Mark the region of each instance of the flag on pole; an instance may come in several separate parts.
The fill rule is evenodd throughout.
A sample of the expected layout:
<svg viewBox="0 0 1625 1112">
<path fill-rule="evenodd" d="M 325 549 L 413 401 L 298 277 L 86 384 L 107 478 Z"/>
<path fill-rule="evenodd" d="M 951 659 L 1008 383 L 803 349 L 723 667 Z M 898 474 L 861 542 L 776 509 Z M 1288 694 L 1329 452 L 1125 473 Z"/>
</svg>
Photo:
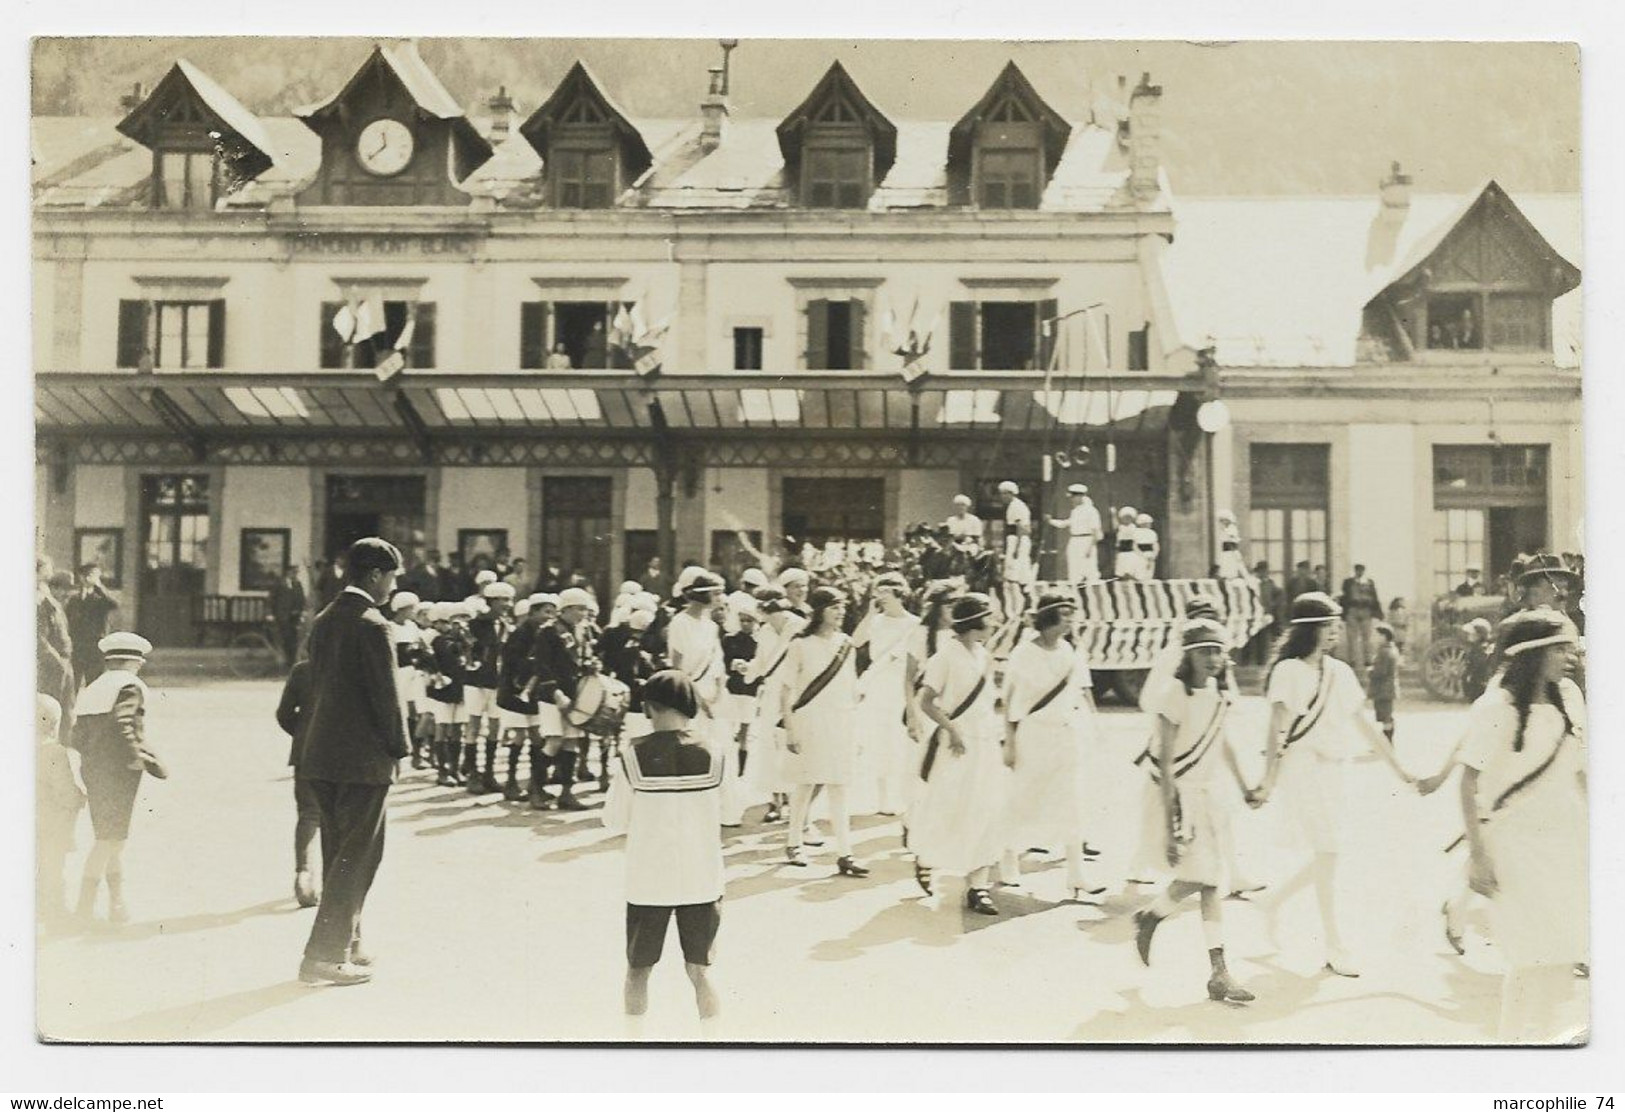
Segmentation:
<svg viewBox="0 0 1625 1112">
<path fill-rule="evenodd" d="M 385 319 L 382 299 L 375 293 L 361 300 L 355 315 L 356 323 L 351 343 L 359 343 L 384 331 Z"/>
<path fill-rule="evenodd" d="M 346 302 L 340 306 L 331 322 L 331 325 L 343 343 L 348 344 L 354 341 L 356 326 L 356 314 L 350 303 Z"/>
</svg>

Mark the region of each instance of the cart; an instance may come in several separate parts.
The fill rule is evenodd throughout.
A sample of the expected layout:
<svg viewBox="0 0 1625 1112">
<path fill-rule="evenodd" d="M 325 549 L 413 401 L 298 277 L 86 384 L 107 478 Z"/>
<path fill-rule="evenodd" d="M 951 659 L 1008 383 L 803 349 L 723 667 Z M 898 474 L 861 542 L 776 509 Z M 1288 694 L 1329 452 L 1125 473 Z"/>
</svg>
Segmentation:
<svg viewBox="0 0 1625 1112">
<path fill-rule="evenodd" d="M 1508 612 L 1508 599 L 1502 595 L 1461 596 L 1450 594 L 1436 598 L 1431 609 L 1429 640 L 1425 647 L 1421 647 L 1417 657 L 1422 682 L 1431 695 L 1439 700 L 1462 701 L 1466 698 L 1464 682 L 1470 648 L 1463 626 L 1476 618 L 1484 618 L 1494 625 Z"/>
</svg>

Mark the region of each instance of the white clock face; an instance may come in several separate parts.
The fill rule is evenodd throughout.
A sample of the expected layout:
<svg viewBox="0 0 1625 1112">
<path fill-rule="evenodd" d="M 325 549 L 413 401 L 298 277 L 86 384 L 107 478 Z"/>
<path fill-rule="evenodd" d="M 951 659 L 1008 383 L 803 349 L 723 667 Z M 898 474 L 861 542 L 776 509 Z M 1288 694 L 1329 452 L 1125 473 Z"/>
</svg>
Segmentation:
<svg viewBox="0 0 1625 1112">
<path fill-rule="evenodd" d="M 408 166 L 414 151 L 414 139 L 411 131 L 402 123 L 393 119 L 378 119 L 367 125 L 362 131 L 357 142 L 357 157 L 363 168 L 374 175 L 387 176 L 398 174 Z"/>
</svg>

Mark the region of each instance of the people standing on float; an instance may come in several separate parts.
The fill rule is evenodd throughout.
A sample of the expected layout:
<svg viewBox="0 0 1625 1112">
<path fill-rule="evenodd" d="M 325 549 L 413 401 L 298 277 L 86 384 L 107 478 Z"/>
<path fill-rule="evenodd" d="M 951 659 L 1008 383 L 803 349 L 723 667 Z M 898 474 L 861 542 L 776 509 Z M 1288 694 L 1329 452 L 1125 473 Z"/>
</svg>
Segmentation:
<svg viewBox="0 0 1625 1112">
<path fill-rule="evenodd" d="M 1251 578 L 1241 549 L 1241 535 L 1234 513 L 1229 510 L 1220 510 L 1217 514 L 1219 548 L 1218 561 L 1218 574 L 1220 579 L 1230 580 Z"/>
<path fill-rule="evenodd" d="M 1505 1042 L 1541 1042 L 1572 1039 L 1587 1030 L 1586 1007 L 1574 972 L 1588 963 L 1587 815 L 1585 765 L 1586 709 L 1581 689 L 1569 678 L 1579 640 L 1572 622 L 1554 610 L 1530 610 L 1504 620 L 1498 641 L 1507 668 L 1473 706 L 1460 759 L 1462 775 L 1460 794 L 1472 890 L 1489 898 L 1492 935 L 1506 963 L 1498 1037 Z"/>
<path fill-rule="evenodd" d="M 1341 607 L 1324 592 L 1311 592 L 1294 599 L 1290 612 L 1290 630 L 1276 651 L 1265 686 L 1271 710 L 1263 781 L 1249 797 L 1252 806 L 1262 806 L 1274 796 L 1278 784 L 1301 843 L 1313 853 L 1308 875 L 1316 894 L 1326 951 L 1325 966 L 1339 976 L 1359 977 L 1361 969 L 1345 945 L 1337 912 L 1339 861 L 1358 838 L 1357 818 L 1349 797 L 1349 781 L 1356 762 L 1368 748 L 1381 756 L 1403 782 L 1414 787 L 1418 782 L 1406 771 L 1366 705 L 1364 691 L 1349 665 L 1331 655 L 1340 635 Z"/>
<path fill-rule="evenodd" d="M 923 789 L 909 816 L 910 845 L 918 853 L 917 880 L 929 892 L 938 873 L 967 877 L 966 906 L 984 916 L 1000 914 L 989 893 L 994 868 L 1009 844 L 1005 829 L 1009 775 L 1000 753 L 1003 728 L 997 712 L 992 660 L 984 645 L 993 619 L 992 599 L 975 592 L 956 599 L 951 608 L 952 633 L 925 664 L 919 711 L 933 729 L 922 763 Z"/>
<path fill-rule="evenodd" d="M 837 856 L 836 867 L 840 875 L 862 878 L 870 871 L 853 859 L 847 793 L 854 771 L 856 740 L 854 733 L 857 699 L 856 661 L 851 639 L 842 631 L 847 605 L 846 595 L 832 588 L 819 586 L 809 594 L 812 615 L 804 628 L 790 641 L 783 665 L 784 677 L 779 687 L 785 732 L 786 770 L 792 788 L 786 855 L 789 865 L 804 866 L 803 846 L 805 829 L 815 791 L 825 789 Z"/>
<path fill-rule="evenodd" d="M 1019 497 L 1019 487 L 1015 482 L 1007 480 L 1000 483 L 998 489 L 1004 508 L 1003 582 L 1001 602 L 1006 619 L 1019 618 L 1027 610 L 1027 593 L 1036 575 L 1032 554 L 1033 532 L 1032 514 L 1028 504 Z"/>
<path fill-rule="evenodd" d="M 1139 580 L 1147 577 L 1143 574 L 1138 547 L 1137 511 L 1130 505 L 1117 510 L 1115 531 L 1113 535 L 1113 576 L 1120 580 Z"/>
<path fill-rule="evenodd" d="M 1159 788 L 1165 858 L 1175 877 L 1162 895 L 1135 916 L 1137 950 L 1142 961 L 1149 966 L 1153 939 L 1158 926 L 1177 911 L 1179 903 L 1190 895 L 1199 895 L 1204 939 L 1212 967 L 1207 989 L 1210 999 L 1232 1003 L 1251 1002 L 1255 996 L 1237 984 L 1227 969 L 1221 903 L 1232 884 L 1233 856 L 1232 815 L 1240 800 L 1236 792 L 1223 790 L 1223 772 L 1227 770 L 1239 792 L 1248 790 L 1227 737 L 1225 722 L 1232 699 L 1217 678 L 1224 667 L 1228 638 L 1223 626 L 1209 619 L 1189 621 L 1181 634 L 1182 658 L 1171 683 L 1159 684 L 1150 695 L 1155 717 L 1153 777 Z"/>
<path fill-rule="evenodd" d="M 1076 483 L 1067 487 L 1072 507 L 1066 518 L 1050 518 L 1050 524 L 1055 528 L 1064 530 L 1067 538 L 1065 551 L 1068 582 L 1075 584 L 1097 582 L 1100 578 L 1097 546 L 1103 536 L 1103 527 L 1100 513 L 1090 498 L 1086 484 Z"/>
<path fill-rule="evenodd" d="M 873 586 L 874 607 L 853 632 L 853 642 L 860 652 L 867 648 L 869 664 L 858 680 L 858 771 L 863 780 L 862 802 L 854 802 L 855 813 L 877 812 L 893 816 L 901 814 L 906 808 L 916 770 L 913 766 L 914 747 L 904 720 L 907 701 L 906 672 L 911 642 L 921 620 L 906 609 L 904 602 L 910 588 L 901 573 L 888 572 L 878 576 Z"/>
<path fill-rule="evenodd" d="M 1149 513 L 1139 513 L 1135 520 L 1135 530 L 1139 577 L 1146 580 L 1156 580 L 1161 550 L 1160 538 L 1154 526 L 1154 519 Z"/>
<path fill-rule="evenodd" d="M 1069 596 L 1045 593 L 1032 613 L 1036 637 L 1022 640 L 1012 652 L 1004 668 L 1004 762 L 1013 771 L 1009 787 L 1008 846 L 1018 854 L 1030 847 L 1064 847 L 1067 886 L 1075 900 L 1105 891 L 1089 884 L 1084 875 L 1084 751 L 1096 742 L 1090 670 L 1086 654 L 1069 638 L 1077 605 Z"/>
</svg>

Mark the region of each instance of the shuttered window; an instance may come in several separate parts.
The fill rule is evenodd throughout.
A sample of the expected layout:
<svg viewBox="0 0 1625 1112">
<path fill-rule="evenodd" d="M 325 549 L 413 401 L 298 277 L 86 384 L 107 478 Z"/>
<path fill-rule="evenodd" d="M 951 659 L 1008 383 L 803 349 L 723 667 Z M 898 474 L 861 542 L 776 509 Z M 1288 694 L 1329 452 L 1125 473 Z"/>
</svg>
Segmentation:
<svg viewBox="0 0 1625 1112">
<path fill-rule="evenodd" d="M 383 318 L 381 331 L 349 342 L 333 325 L 346 302 L 323 302 L 321 308 L 320 339 L 320 366 L 325 369 L 346 368 L 367 369 L 377 367 L 406 337 L 403 353 L 409 367 L 434 368 L 436 308 L 435 302 L 382 301 Z"/>
<path fill-rule="evenodd" d="M 176 370 L 219 368 L 224 366 L 225 304 L 223 299 L 195 301 L 153 301 L 128 299 L 120 301 L 116 361 L 118 367 Z"/>
<path fill-rule="evenodd" d="M 865 303 L 857 299 L 835 299 L 819 298 L 807 302 L 807 338 L 806 365 L 808 369 L 847 370 L 863 369 L 866 365 L 865 330 Z"/>
</svg>

